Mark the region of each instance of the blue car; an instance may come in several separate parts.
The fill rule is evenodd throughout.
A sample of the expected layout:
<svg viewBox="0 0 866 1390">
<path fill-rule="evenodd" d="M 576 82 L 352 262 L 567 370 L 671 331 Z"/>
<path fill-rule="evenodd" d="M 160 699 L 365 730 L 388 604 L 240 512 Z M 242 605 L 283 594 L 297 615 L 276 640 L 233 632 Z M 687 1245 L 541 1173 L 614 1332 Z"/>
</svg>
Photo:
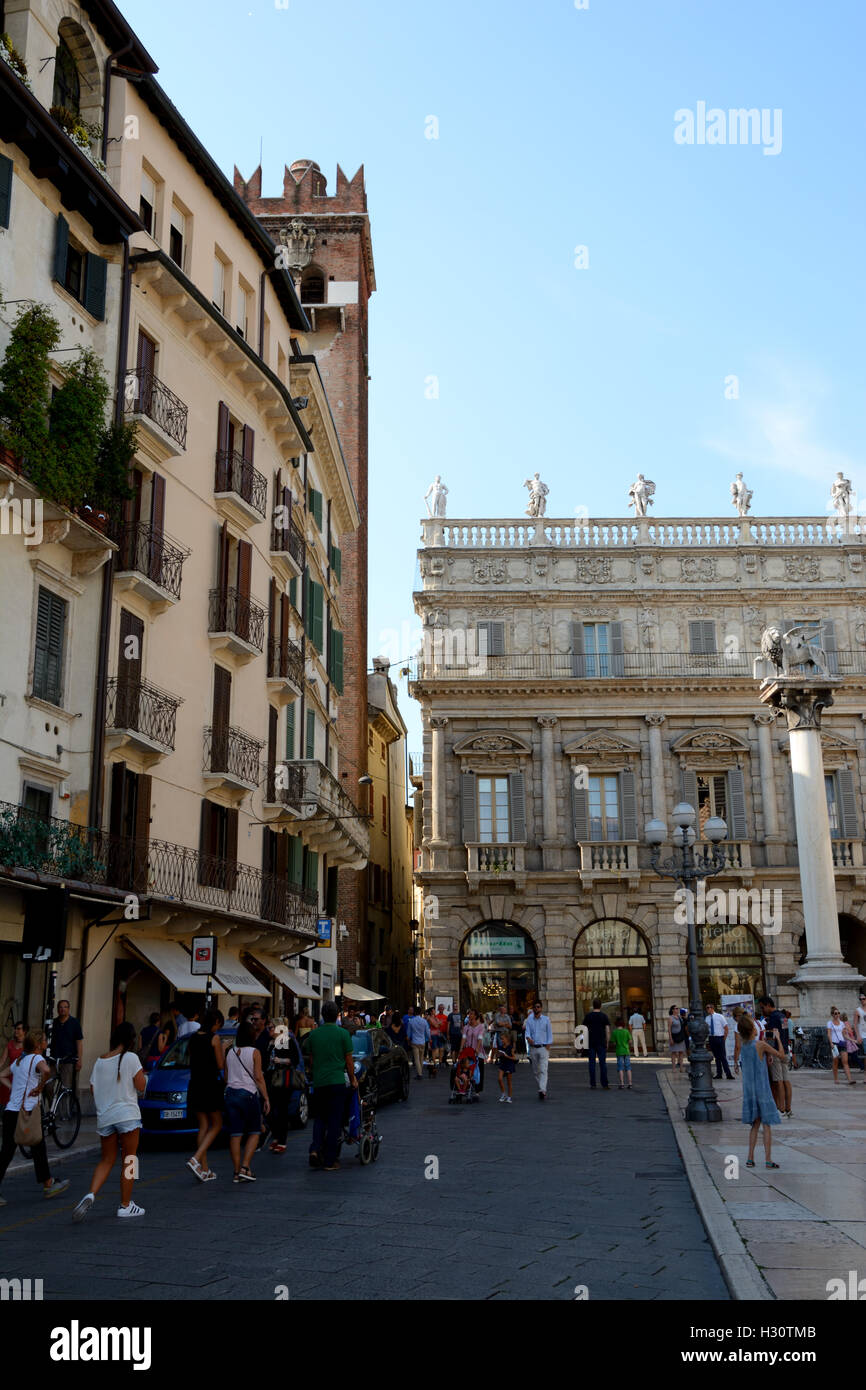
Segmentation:
<svg viewBox="0 0 866 1390">
<path fill-rule="evenodd" d="M 198 1130 L 195 1113 L 190 1113 L 187 1102 L 190 1077 L 188 1058 L 189 1037 L 185 1037 L 176 1041 L 148 1073 L 146 1090 L 139 1098 L 142 1121 L 142 1136 L 191 1135 L 197 1134 Z M 304 1128 L 309 1120 L 309 1089 L 306 1080 L 292 1091 L 288 1107 L 290 1126 L 297 1129 Z M 293 1065 L 303 1070 L 300 1050 L 294 1035 L 289 1033 L 289 1042 Z M 225 1047 L 233 1042 L 237 1032 L 232 1028 L 224 1028 L 219 1031 Z"/>
</svg>

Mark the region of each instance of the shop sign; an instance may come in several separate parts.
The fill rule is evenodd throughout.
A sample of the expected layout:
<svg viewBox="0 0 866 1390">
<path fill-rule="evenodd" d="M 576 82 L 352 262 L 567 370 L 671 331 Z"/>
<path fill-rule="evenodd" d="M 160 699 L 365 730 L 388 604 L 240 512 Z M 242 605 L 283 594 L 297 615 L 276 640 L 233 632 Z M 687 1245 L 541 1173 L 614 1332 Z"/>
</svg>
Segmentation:
<svg viewBox="0 0 866 1390">
<path fill-rule="evenodd" d="M 217 939 L 213 936 L 197 936 L 192 939 L 191 951 L 190 974 L 197 976 L 208 976 L 216 973 Z"/>
<path fill-rule="evenodd" d="M 473 957 L 525 956 L 526 951 L 523 937 L 477 935 L 473 933 L 468 939 L 465 956 Z"/>
</svg>

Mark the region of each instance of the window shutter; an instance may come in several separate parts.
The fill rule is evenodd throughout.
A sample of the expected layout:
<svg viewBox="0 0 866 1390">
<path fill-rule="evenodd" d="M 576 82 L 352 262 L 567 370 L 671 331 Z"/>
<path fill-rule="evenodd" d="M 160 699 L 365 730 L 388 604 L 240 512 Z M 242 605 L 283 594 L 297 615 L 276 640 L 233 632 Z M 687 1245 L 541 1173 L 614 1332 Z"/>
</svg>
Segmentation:
<svg viewBox="0 0 866 1390">
<path fill-rule="evenodd" d="M 331 629 L 331 679 L 338 693 L 342 696 L 344 683 L 343 664 L 343 632 L 336 629 Z"/>
<path fill-rule="evenodd" d="M 88 312 L 99 321 L 105 320 L 105 309 L 107 274 L 107 263 L 104 259 L 88 252 L 86 259 L 85 273 L 84 304 Z"/>
<path fill-rule="evenodd" d="M 338 581 L 341 582 L 342 574 L 342 556 L 341 549 L 335 545 L 331 546 L 331 568 Z"/>
<path fill-rule="evenodd" d="M 58 214 L 56 228 L 53 279 L 61 283 L 65 284 L 67 264 L 69 237 L 69 224 L 62 214 Z"/>
<path fill-rule="evenodd" d="M 303 882 L 303 844 L 300 836 L 288 835 L 288 858 L 287 875 L 290 882 L 297 885 Z"/>
<path fill-rule="evenodd" d="M 832 674 L 838 674 L 838 661 L 835 625 L 834 620 L 825 620 L 822 625 L 822 638 L 821 643 L 827 657 L 827 670 Z"/>
<path fill-rule="evenodd" d="M 610 623 L 610 671 L 612 676 L 624 676 L 624 655 L 623 624 L 619 621 Z"/>
<path fill-rule="evenodd" d="M 60 705 L 62 697 L 63 653 L 67 603 L 50 590 L 40 587 L 38 597 L 34 659 L 33 690 L 34 695 L 56 705 Z"/>
<path fill-rule="evenodd" d="M 731 768 L 727 774 L 730 824 L 728 830 L 728 838 L 733 841 L 744 840 L 748 837 L 746 818 L 743 771 L 739 768 Z"/>
<path fill-rule="evenodd" d="M 635 774 L 631 769 L 625 769 L 620 775 L 620 833 L 623 840 L 632 841 L 637 840 L 637 804 Z"/>
<path fill-rule="evenodd" d="M 212 845 L 211 824 L 211 803 L 203 799 L 200 810 L 200 825 L 199 854 L 202 859 L 206 856 L 210 856 L 213 852 Z M 199 864 L 199 882 L 206 882 L 207 876 L 203 864 Z"/>
<path fill-rule="evenodd" d="M 151 801 L 152 779 L 149 774 L 139 774 L 137 778 L 136 791 L 135 840 L 144 845 L 148 844 L 151 810 Z"/>
<path fill-rule="evenodd" d="M 851 769 L 843 768 L 837 772 L 838 801 L 840 814 L 840 825 L 843 835 L 847 837 L 856 837 L 858 833 L 854 779 Z"/>
<path fill-rule="evenodd" d="M 144 630 L 143 620 L 121 607 L 119 629 L 118 670 L 118 681 L 129 684 L 139 684 L 142 676 L 142 657 Z M 127 643 L 130 637 L 135 639 L 134 645 Z M 127 655 L 128 649 L 136 653 L 131 656 Z"/>
<path fill-rule="evenodd" d="M 13 171 L 13 161 L 5 156 L 0 156 L 0 227 L 9 228 L 10 224 Z"/>
<path fill-rule="evenodd" d="M 305 759 L 310 760 L 315 760 L 315 736 L 316 732 L 315 711 L 308 710 L 306 720 L 306 742 Z"/>
<path fill-rule="evenodd" d="M 223 771 L 228 757 L 228 733 L 230 718 L 231 686 L 231 673 L 225 668 L 215 665 L 214 673 L 211 754 L 213 768 L 218 771 Z"/>
<path fill-rule="evenodd" d="M 296 613 L 298 610 L 297 592 L 298 582 L 297 577 L 295 576 L 290 579 L 289 586 L 289 600 Z"/>
<path fill-rule="evenodd" d="M 288 836 L 283 833 L 276 835 L 275 873 L 284 884 L 287 875 L 288 857 Z"/>
<path fill-rule="evenodd" d="M 324 610 L 323 587 L 315 581 L 310 580 L 310 603 L 311 615 L 309 635 L 313 644 L 318 652 L 322 653 L 324 644 Z"/>
<path fill-rule="evenodd" d="M 327 916 L 336 916 L 338 909 L 338 868 L 332 867 L 327 869 L 326 905 L 325 910 Z"/>
<path fill-rule="evenodd" d="M 286 762 L 294 761 L 295 757 L 296 721 L 296 706 L 294 700 L 287 706 L 286 721 Z"/>
<path fill-rule="evenodd" d="M 476 791 L 477 785 L 475 773 L 460 773 L 460 797 L 461 837 L 464 843 L 470 843 L 477 842 L 478 836 Z"/>
<path fill-rule="evenodd" d="M 274 773 L 277 757 L 278 712 L 273 706 L 269 704 L 268 713 L 267 770 L 269 786 L 268 791 L 276 790 L 269 785 L 274 779 Z"/>
<path fill-rule="evenodd" d="M 254 457 L 255 431 L 249 426 L 244 424 L 242 434 L 242 455 L 244 462 L 253 465 Z"/>
<path fill-rule="evenodd" d="M 283 592 L 280 596 L 280 652 L 281 670 L 284 674 L 288 672 L 289 632 L 289 600 Z"/>
<path fill-rule="evenodd" d="M 584 650 L 583 623 L 572 621 L 571 626 L 572 676 L 577 677 L 586 677 L 586 664 Z"/>
<path fill-rule="evenodd" d="M 681 771 L 681 779 L 680 790 L 681 800 L 691 805 L 697 813 L 698 803 L 697 778 L 695 772 L 687 768 L 683 767 Z"/>
<path fill-rule="evenodd" d="M 275 578 L 271 576 L 269 583 L 268 628 L 268 659 L 267 666 L 269 675 L 277 675 L 274 647 L 276 640 L 277 587 Z"/>
<path fill-rule="evenodd" d="M 237 586 L 239 595 L 243 598 L 248 599 L 250 595 L 252 555 L 252 544 L 246 541 L 239 539 L 238 545 Z"/>
<path fill-rule="evenodd" d="M 510 798 L 510 837 L 513 842 L 526 842 L 526 816 L 524 776 L 522 772 L 511 772 L 508 777 Z"/>
<path fill-rule="evenodd" d="M 230 418 L 227 403 L 220 401 L 218 407 L 217 463 L 216 490 L 220 491 L 224 490 L 228 474 L 225 457 L 229 449 L 229 440 Z"/>
<path fill-rule="evenodd" d="M 577 787 L 572 776 L 572 794 L 574 839 L 577 844 L 588 842 L 590 838 L 589 827 L 589 816 L 588 789 Z"/>
<path fill-rule="evenodd" d="M 226 856 L 225 879 L 226 888 L 230 891 L 235 889 L 237 878 L 237 858 L 239 813 L 237 809 L 232 808 L 225 811 L 226 821 Z"/>
<path fill-rule="evenodd" d="M 126 770 L 126 762 L 114 762 L 111 766 L 111 786 L 109 831 L 112 837 L 118 838 L 123 834 L 124 804 L 124 797 Z"/>
<path fill-rule="evenodd" d="M 309 509 L 319 529 L 321 532 L 323 519 L 323 498 L 322 493 L 311 487 L 308 487 L 308 503 Z"/>
<path fill-rule="evenodd" d="M 304 847 L 304 888 L 309 892 L 316 893 L 318 889 L 318 852 Z"/>
<path fill-rule="evenodd" d="M 689 622 L 689 632 L 690 654 L 702 655 L 707 654 L 714 654 L 716 650 L 715 629 L 715 622 L 699 620 Z"/>
</svg>

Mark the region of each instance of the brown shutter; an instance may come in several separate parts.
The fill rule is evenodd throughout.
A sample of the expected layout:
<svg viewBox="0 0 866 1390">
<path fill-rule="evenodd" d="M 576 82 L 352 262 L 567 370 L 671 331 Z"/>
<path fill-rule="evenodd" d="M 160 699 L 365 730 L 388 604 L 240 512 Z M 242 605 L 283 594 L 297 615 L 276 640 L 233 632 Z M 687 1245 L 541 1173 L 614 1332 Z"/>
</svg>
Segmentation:
<svg viewBox="0 0 866 1390">
<path fill-rule="evenodd" d="M 276 621 L 277 597 L 277 590 L 276 581 L 272 575 L 269 584 L 268 642 L 267 672 L 269 676 L 275 676 L 279 674 L 276 661 L 277 651 Z"/>
<path fill-rule="evenodd" d="M 156 355 L 156 343 L 140 328 L 138 335 L 137 354 L 138 394 L 137 409 L 148 416 L 151 412 Z"/>
<path fill-rule="evenodd" d="M 232 808 L 227 811 L 226 856 L 226 863 L 225 876 L 226 888 L 230 891 L 234 890 L 237 879 L 237 859 L 239 814 L 237 809 Z"/>
<path fill-rule="evenodd" d="M 218 428 L 215 473 L 215 491 L 227 491 L 231 475 L 231 466 L 228 456 L 231 448 L 229 411 L 227 405 L 223 402 L 219 402 L 218 411 Z"/>
<path fill-rule="evenodd" d="M 252 544 L 239 539 L 238 544 L 237 582 L 237 603 L 235 633 L 244 640 L 249 641 L 250 631 L 250 596 L 252 553 Z"/>
<path fill-rule="evenodd" d="M 132 874 L 131 879 L 133 888 L 139 893 L 147 890 L 152 778 L 147 774 L 139 774 L 136 779 L 136 798 L 134 836 L 131 860 Z"/>
<path fill-rule="evenodd" d="M 123 820 L 123 807 L 126 771 L 126 762 L 114 762 L 111 766 L 111 798 L 109 827 L 111 836 L 122 836 Z"/>
<path fill-rule="evenodd" d="M 290 606 L 288 597 L 284 592 L 280 597 L 280 672 L 285 677 L 289 672 L 288 652 L 289 648 L 289 618 Z"/>
<path fill-rule="evenodd" d="M 212 747 L 211 766 L 213 771 L 225 771 L 228 758 L 228 734 L 230 718 L 231 686 L 231 672 L 220 666 L 215 666 L 214 675 L 212 729 Z"/>
<path fill-rule="evenodd" d="M 252 465 L 254 460 L 254 449 L 255 431 L 250 427 L 244 424 L 242 436 L 242 454 L 244 462 Z"/>
<path fill-rule="evenodd" d="M 268 713 L 267 792 L 267 799 L 271 802 L 276 801 L 275 768 L 277 753 L 277 734 L 278 714 L 276 709 L 269 705 Z"/>
<path fill-rule="evenodd" d="M 217 583 L 222 604 L 225 605 L 225 598 L 228 588 L 230 543 L 227 522 L 223 522 L 219 532 L 218 550 Z"/>
<path fill-rule="evenodd" d="M 163 535 L 164 530 L 166 482 L 165 478 L 154 472 L 151 482 L 151 533 L 149 541 L 148 568 L 149 577 L 156 583 L 160 583 L 162 575 L 164 543 Z"/>
<path fill-rule="evenodd" d="M 117 681 L 116 692 L 115 728 L 138 729 L 139 719 L 140 687 L 142 676 L 142 664 L 141 657 L 144 629 L 143 620 L 122 607 L 120 613 Z M 136 638 L 138 655 L 132 659 L 124 656 L 128 637 Z"/>
<path fill-rule="evenodd" d="M 219 886 L 219 877 L 213 859 L 216 851 L 215 842 L 215 820 L 214 813 L 216 809 L 213 803 L 203 799 L 201 805 L 198 882 L 210 886 Z"/>
</svg>

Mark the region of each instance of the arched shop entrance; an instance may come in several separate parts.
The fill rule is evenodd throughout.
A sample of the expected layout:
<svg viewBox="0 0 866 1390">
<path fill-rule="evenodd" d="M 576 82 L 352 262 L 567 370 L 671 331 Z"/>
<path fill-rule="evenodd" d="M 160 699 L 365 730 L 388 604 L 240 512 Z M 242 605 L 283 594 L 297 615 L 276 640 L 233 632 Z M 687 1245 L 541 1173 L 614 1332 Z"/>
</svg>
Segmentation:
<svg viewBox="0 0 866 1390">
<path fill-rule="evenodd" d="M 654 1018 L 650 965 L 646 941 L 638 930 L 629 923 L 618 919 L 602 919 L 588 925 L 575 941 L 574 956 L 575 1022 L 581 1023 L 592 1005 L 593 998 L 601 999 L 603 1008 L 613 1023 L 617 1014 L 627 1018 L 637 1010 L 647 1019 L 647 1047 L 655 1047 Z"/>
<path fill-rule="evenodd" d="M 698 964 L 702 1002 L 705 1007 L 710 1002 L 718 1008 L 724 995 L 752 995 L 756 1000 L 765 993 L 765 975 L 760 940 L 746 923 L 720 923 L 697 925 Z"/>
<path fill-rule="evenodd" d="M 518 1012 L 525 1018 L 537 993 L 537 966 L 535 949 L 530 937 L 518 926 L 506 921 L 488 921 L 472 931 L 463 940 L 460 955 L 460 1006 L 463 1013 L 471 1008 L 483 1014 L 495 1010 L 500 1001 L 505 1000 L 508 1012 L 513 1015 Z"/>
</svg>

